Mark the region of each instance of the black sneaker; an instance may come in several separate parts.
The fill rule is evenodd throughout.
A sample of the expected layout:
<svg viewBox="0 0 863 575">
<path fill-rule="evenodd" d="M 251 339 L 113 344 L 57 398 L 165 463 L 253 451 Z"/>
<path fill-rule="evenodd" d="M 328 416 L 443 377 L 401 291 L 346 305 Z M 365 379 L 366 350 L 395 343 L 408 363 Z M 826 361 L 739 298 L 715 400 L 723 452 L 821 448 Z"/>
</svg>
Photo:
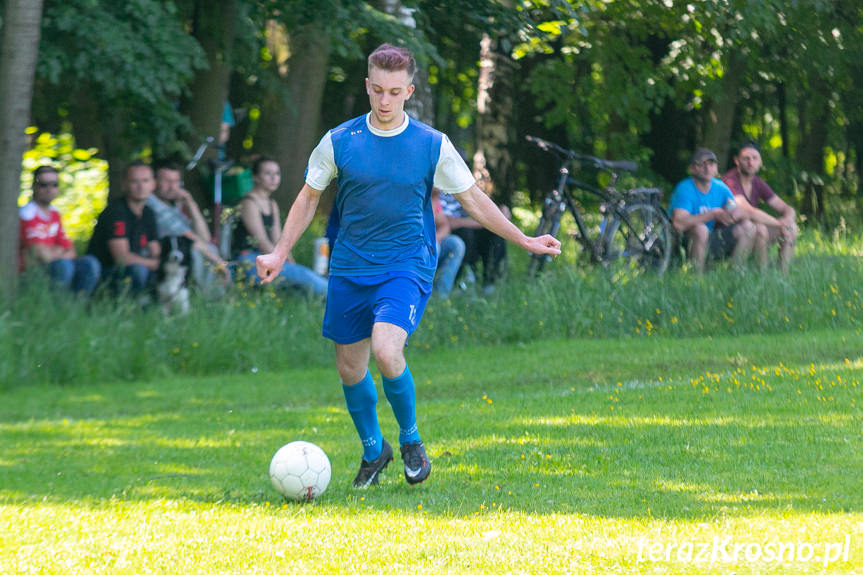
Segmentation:
<svg viewBox="0 0 863 575">
<path fill-rule="evenodd" d="M 388 466 L 389 462 L 393 460 L 393 451 L 389 443 L 384 439 L 382 442 L 382 451 L 379 457 L 373 461 L 369 462 L 362 458 L 360 468 L 353 482 L 353 488 L 364 489 L 372 485 L 378 484 L 380 472 Z"/>
<path fill-rule="evenodd" d="M 431 470 L 431 465 L 421 441 L 409 443 L 401 445 L 401 453 L 404 464 L 404 472 L 407 482 L 412 485 L 423 482 L 429 475 Z"/>
</svg>

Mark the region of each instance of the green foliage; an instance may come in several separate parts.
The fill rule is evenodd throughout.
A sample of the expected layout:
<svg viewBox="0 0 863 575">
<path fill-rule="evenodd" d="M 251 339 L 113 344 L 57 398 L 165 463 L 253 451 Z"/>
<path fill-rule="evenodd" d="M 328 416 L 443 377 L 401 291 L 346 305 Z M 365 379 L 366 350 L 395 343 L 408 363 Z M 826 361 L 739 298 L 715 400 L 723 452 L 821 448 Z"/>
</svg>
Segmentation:
<svg viewBox="0 0 863 575">
<path fill-rule="evenodd" d="M 827 105 L 830 116 L 830 143 L 848 140 L 847 124 L 858 117 L 863 89 L 858 61 L 863 17 L 859 9 L 835 2 L 791 3 L 775 0 L 756 2 L 725 0 L 718 2 L 647 2 L 618 0 L 608 1 L 569 2 L 569 10 L 539 2 L 530 3 L 531 16 L 537 24 L 512 51 L 529 72 L 521 101 L 530 106 L 529 131 L 538 124 L 569 148 L 620 158 L 672 157 L 703 139 L 706 125 L 715 121 L 704 114 L 716 97 L 736 97 L 742 125 L 768 124 L 771 138 L 785 137 L 783 153 L 793 157 L 799 144 L 807 139 L 813 126 L 803 121 Z M 684 176 L 685 165 L 665 159 L 656 166 L 661 177 L 673 183 Z M 723 76 L 734 73 L 741 76 L 739 94 L 723 95 Z M 780 110 L 776 90 L 781 85 L 789 94 Z M 689 119 L 688 127 L 661 124 Z M 824 170 L 816 164 L 807 167 L 824 177 Z M 674 136 L 678 130 L 685 135 L 685 140 Z M 676 147 L 672 149 L 657 149 L 657 145 Z M 787 176 L 799 180 L 797 171 Z M 731 137 L 742 138 L 738 130 Z"/>
<path fill-rule="evenodd" d="M 74 137 L 68 132 L 55 135 L 32 128 L 29 131 L 34 138 L 32 146 L 24 155 L 22 167 L 21 190 L 18 203 L 22 205 L 31 199 L 32 191 L 32 171 L 41 165 L 50 165 L 59 171 L 60 185 L 60 194 L 53 204 L 60 212 L 66 234 L 79 246 L 89 239 L 98 216 L 106 205 L 108 192 L 107 173 L 107 163 L 95 157 L 96 149 L 80 149 L 75 146 Z"/>
<path fill-rule="evenodd" d="M 671 81 L 663 69 L 657 53 L 679 27 L 679 16 L 674 10 L 648 3 L 634 5 L 629 2 L 585 2 L 572 7 L 561 21 L 559 9 L 546 13 L 537 10 L 536 19 L 548 18 L 528 40 L 516 48 L 516 56 L 538 60 L 525 87 L 536 100 L 546 128 L 561 126 L 567 131 L 568 144 L 582 150 L 618 156 L 639 154 L 637 135 L 649 129 L 649 118 L 674 92 Z M 608 127 L 617 141 L 609 141 Z"/>
<path fill-rule="evenodd" d="M 44 43 L 40 50 L 40 73 L 53 84 L 72 79 L 99 88 L 98 95 L 111 100 L 123 96 L 152 105 L 159 104 L 165 95 L 179 95 L 196 67 L 203 65 L 201 51 L 181 27 L 173 3 L 150 0 L 135 0 L 121 3 L 92 0 L 78 0 L 55 2 L 46 2 L 43 26 Z"/>
<path fill-rule="evenodd" d="M 116 129 L 125 149 L 139 151 L 149 145 L 159 148 L 175 141 L 179 130 L 189 128 L 188 120 L 177 111 L 177 101 L 187 90 L 195 70 L 207 65 L 200 47 L 184 28 L 174 3 L 155 0 L 138 0 L 123 2 L 100 0 L 48 0 L 45 6 L 38 69 L 39 90 L 34 108 L 47 120 L 68 115 L 76 129 L 83 130 L 82 121 L 99 121 L 109 132 Z M 95 119 L 92 114 L 93 105 L 97 110 Z"/>
</svg>

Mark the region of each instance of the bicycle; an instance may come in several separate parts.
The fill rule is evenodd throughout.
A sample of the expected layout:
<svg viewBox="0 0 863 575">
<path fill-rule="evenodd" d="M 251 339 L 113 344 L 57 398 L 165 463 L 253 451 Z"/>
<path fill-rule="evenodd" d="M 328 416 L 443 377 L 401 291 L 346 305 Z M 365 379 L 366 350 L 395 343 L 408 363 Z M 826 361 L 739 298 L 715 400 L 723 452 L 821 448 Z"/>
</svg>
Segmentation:
<svg viewBox="0 0 863 575">
<path fill-rule="evenodd" d="M 610 161 L 575 152 L 534 136 L 527 136 L 526 140 L 561 159 L 557 186 L 548 192 L 544 198 L 541 217 L 536 232 L 537 236 L 548 234 L 556 237 L 560 230 L 562 216 L 567 209 L 575 221 L 576 229 L 570 232 L 594 263 L 606 265 L 621 262 L 631 266 L 661 274 L 667 270 L 672 255 L 673 229 L 669 217 L 660 204 L 662 191 L 656 188 L 637 188 L 619 191 L 615 186 L 621 171 L 636 171 L 638 165 L 629 161 Z M 601 219 L 598 233 L 590 235 L 583 211 L 572 194 L 572 189 L 585 191 L 599 198 Z M 608 174 L 611 179 L 609 185 L 602 188 L 574 179 L 570 175 L 570 167 L 580 168 L 584 163 Z M 528 269 L 529 277 L 535 276 L 552 257 L 533 254 Z"/>
</svg>

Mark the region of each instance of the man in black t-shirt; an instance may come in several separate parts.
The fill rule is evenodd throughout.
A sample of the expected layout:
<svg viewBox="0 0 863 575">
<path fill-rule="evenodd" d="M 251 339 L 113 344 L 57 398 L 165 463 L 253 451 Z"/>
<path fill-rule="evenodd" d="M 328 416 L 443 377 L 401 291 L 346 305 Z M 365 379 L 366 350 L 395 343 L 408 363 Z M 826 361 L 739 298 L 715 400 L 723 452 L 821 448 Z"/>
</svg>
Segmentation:
<svg viewBox="0 0 863 575">
<path fill-rule="evenodd" d="M 88 252 L 100 260 L 103 271 L 103 279 L 118 287 L 121 281 L 128 279 L 132 292 L 138 292 L 151 286 L 160 264 L 160 245 L 158 238 L 154 213 L 146 204 L 147 198 L 155 189 L 155 181 L 152 169 L 148 164 L 138 161 L 127 165 L 123 185 L 124 197 L 110 203 L 100 215 L 88 246 Z"/>
</svg>

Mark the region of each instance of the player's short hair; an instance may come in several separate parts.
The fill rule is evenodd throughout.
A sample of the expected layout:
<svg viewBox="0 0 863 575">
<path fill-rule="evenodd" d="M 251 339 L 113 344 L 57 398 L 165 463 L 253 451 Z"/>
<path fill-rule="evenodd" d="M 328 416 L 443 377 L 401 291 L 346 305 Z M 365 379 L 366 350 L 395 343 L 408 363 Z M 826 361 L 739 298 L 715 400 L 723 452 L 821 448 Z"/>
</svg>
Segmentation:
<svg viewBox="0 0 863 575">
<path fill-rule="evenodd" d="M 416 71 L 416 61 L 413 55 L 407 48 L 395 46 L 388 43 L 384 43 L 374 50 L 368 57 L 368 69 L 370 74 L 372 68 L 376 68 L 390 72 L 404 70 L 408 73 L 409 78 L 412 80 Z"/>
</svg>

